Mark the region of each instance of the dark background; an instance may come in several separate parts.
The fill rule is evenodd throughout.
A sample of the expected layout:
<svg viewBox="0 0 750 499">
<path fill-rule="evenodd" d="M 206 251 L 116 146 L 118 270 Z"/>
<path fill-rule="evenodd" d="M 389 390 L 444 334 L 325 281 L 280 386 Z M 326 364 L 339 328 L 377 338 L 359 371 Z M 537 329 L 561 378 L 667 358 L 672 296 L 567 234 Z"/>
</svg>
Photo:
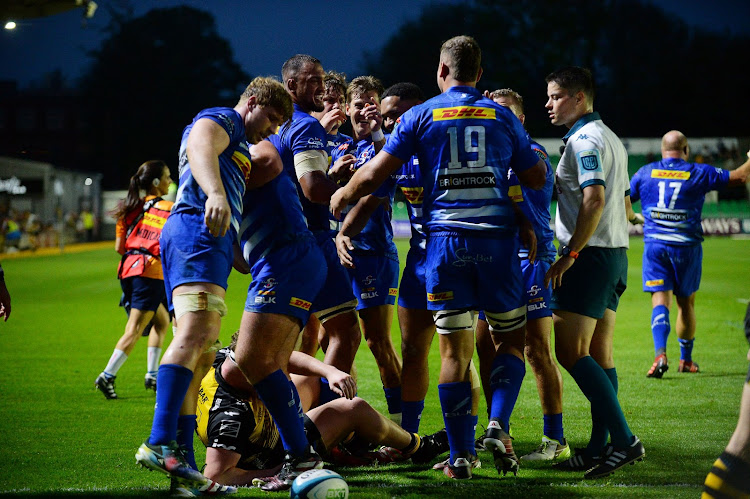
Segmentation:
<svg viewBox="0 0 750 499">
<path fill-rule="evenodd" d="M 546 100 L 545 74 L 570 63 L 593 68 L 598 90 L 595 106 L 607 124 L 623 137 L 659 137 L 672 128 L 680 129 L 690 137 L 749 137 L 746 69 L 750 47 L 750 1 L 595 0 L 467 1 L 385 0 L 376 2 L 290 1 L 149 1 L 99 0 L 96 14 L 84 22 L 80 8 L 45 17 L 19 19 L 17 30 L 0 32 L 0 154 L 47 161 L 66 168 L 103 173 L 104 188 L 123 189 L 136 167 L 146 159 L 162 158 L 175 168 L 181 130 L 202 107 L 235 104 L 239 93 L 253 75 L 278 75 L 284 60 L 295 53 L 309 53 L 321 59 L 325 68 L 345 72 L 350 79 L 361 74 L 374 74 L 387 86 L 400 80 L 417 82 L 429 97 L 437 93 L 435 73 L 440 43 L 458 33 L 476 36 L 483 49 L 484 76 L 479 89 L 511 87 L 524 94 L 529 133 L 535 137 L 561 137 L 565 131 L 549 125 L 543 105 Z"/>
</svg>

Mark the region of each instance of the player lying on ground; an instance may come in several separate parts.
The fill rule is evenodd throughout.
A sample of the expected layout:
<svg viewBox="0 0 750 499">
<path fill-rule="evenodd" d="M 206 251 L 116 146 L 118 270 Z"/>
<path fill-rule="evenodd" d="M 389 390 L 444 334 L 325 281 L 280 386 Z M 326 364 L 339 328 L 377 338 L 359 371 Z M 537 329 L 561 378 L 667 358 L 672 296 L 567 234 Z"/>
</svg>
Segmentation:
<svg viewBox="0 0 750 499">
<path fill-rule="evenodd" d="M 272 482 L 284 459 L 284 453 L 278 431 L 265 407 L 234 361 L 233 348 L 236 342 L 236 334 L 230 347 L 218 351 L 213 367 L 203 379 L 197 408 L 198 434 L 207 448 L 205 475 L 226 484 L 247 485 L 252 483 L 268 490 L 275 490 Z M 356 396 L 356 384 L 350 375 L 301 352 L 293 352 L 288 366 L 300 396 L 300 411 L 305 411 L 305 428 L 308 440 L 327 461 L 335 460 L 342 450 L 336 447 L 343 442 L 351 443 L 353 439 L 390 447 L 387 452 L 374 452 L 363 455 L 364 459 L 348 461 L 348 464 L 370 464 L 376 460 L 382 462 L 411 459 L 417 462 L 427 462 L 449 449 L 444 430 L 425 437 L 407 432 L 372 408 L 366 401 Z M 342 397 L 315 407 L 320 392 L 320 376 L 325 376 L 333 390 Z"/>
</svg>

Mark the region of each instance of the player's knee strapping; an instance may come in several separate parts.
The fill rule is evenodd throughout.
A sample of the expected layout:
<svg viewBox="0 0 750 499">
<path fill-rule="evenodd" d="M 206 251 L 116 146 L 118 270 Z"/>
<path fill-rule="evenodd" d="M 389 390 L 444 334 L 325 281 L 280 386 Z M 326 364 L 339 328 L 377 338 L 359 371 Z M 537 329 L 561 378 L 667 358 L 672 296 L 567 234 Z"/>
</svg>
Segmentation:
<svg viewBox="0 0 750 499">
<path fill-rule="evenodd" d="M 314 314 L 321 324 L 323 324 L 329 320 L 339 315 L 346 313 L 351 312 L 355 310 L 357 305 L 357 300 L 355 299 L 327 309 L 316 312 Z"/>
<path fill-rule="evenodd" d="M 460 331 L 473 329 L 474 312 L 470 310 L 442 310 L 433 312 L 433 317 L 436 327 L 437 334 L 449 334 Z"/>
<path fill-rule="evenodd" d="M 172 300 L 174 308 L 175 318 L 177 320 L 185 314 L 189 312 L 208 311 L 214 311 L 219 313 L 220 317 L 226 316 L 227 309 L 224 298 L 212 293 L 203 291 L 198 292 L 191 292 L 175 295 L 173 295 Z"/>
<path fill-rule="evenodd" d="M 518 329 L 526 324 L 526 307 L 525 305 L 510 311 L 498 313 L 485 311 L 485 316 L 488 322 L 490 329 L 493 333 L 500 333 L 509 332 Z"/>
</svg>

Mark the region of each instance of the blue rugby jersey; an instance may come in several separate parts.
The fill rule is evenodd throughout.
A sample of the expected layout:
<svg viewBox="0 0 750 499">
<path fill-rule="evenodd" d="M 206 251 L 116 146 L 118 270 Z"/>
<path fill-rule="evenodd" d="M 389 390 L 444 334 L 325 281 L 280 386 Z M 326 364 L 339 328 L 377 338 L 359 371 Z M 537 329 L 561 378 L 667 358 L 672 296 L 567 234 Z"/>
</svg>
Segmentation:
<svg viewBox="0 0 750 499">
<path fill-rule="evenodd" d="M 242 212 L 242 197 L 245 191 L 247 178 L 250 172 L 251 164 L 244 124 L 242 119 L 238 112 L 231 108 L 223 107 L 216 107 L 203 110 L 197 114 L 191 123 L 184 129 L 179 154 L 179 184 L 172 213 L 190 210 L 205 211 L 206 195 L 193 177 L 187 155 L 187 138 L 195 123 L 200 119 L 209 119 L 222 126 L 229 136 L 230 144 L 219 156 L 220 177 L 226 192 L 226 198 L 231 210 L 231 219 L 230 228 L 236 234 L 238 229 Z"/>
<path fill-rule="evenodd" d="M 643 215 L 645 219 L 644 230 L 644 241 L 654 240 L 679 245 L 694 245 L 703 241 L 701 222 L 701 215 L 706 193 L 712 190 L 721 189 L 727 185 L 730 173 L 726 170 L 702 163 L 689 163 L 679 158 L 668 158 L 642 166 L 631 179 L 630 192 L 632 202 L 641 201 Z"/>
<path fill-rule="evenodd" d="M 545 162 L 547 169 L 544 187 L 538 191 L 522 186 L 512 169 L 509 172 L 509 194 L 512 200 L 516 202 L 531 223 L 537 236 L 537 258 L 551 262 L 555 260 L 556 252 L 554 244 L 554 232 L 550 225 L 551 216 L 550 211 L 551 202 L 554 185 L 554 174 L 546 151 L 543 146 L 534 141 L 527 135 L 531 148 L 539 158 Z M 528 258 L 528 250 L 520 246 L 519 255 L 523 258 Z"/>
<path fill-rule="evenodd" d="M 328 205 L 312 203 L 306 198 L 298 181 L 294 164 L 294 156 L 299 153 L 310 150 L 321 150 L 327 153 L 327 134 L 318 120 L 302 110 L 298 105 L 294 103 L 294 112 L 292 118 L 281 126 L 278 132 L 281 146 L 279 150 L 284 167 L 284 172 L 290 176 L 295 184 L 302 207 L 309 229 L 315 233 L 325 232 L 334 233 L 330 230 Z"/>
<path fill-rule="evenodd" d="M 408 210 L 411 229 L 410 247 L 419 249 L 424 252 L 426 248 L 426 235 L 424 230 L 423 203 L 424 193 L 419 166 L 419 161 L 416 156 L 412 156 L 397 172 L 391 175 L 402 192 L 408 203 Z"/>
<path fill-rule="evenodd" d="M 517 172 L 525 171 L 537 164 L 538 158 L 531 149 L 524 128 L 512 112 L 483 97 L 476 88 L 456 85 L 443 93 L 406 111 L 383 149 L 406 163 L 415 153 L 418 158 L 425 189 L 423 207 L 428 232 L 446 231 L 453 232 L 491 232 L 512 233 L 518 230 L 508 192 L 508 169 L 512 168 Z"/>
<path fill-rule="evenodd" d="M 396 254 L 397 250 L 393 241 L 392 214 L 392 207 L 395 190 L 395 179 L 389 178 L 373 192 L 374 196 L 388 199 L 387 205 L 382 204 L 376 208 L 362 231 L 351 239 L 352 243 L 356 250 L 385 254 L 389 253 Z M 370 137 L 354 143 L 344 143 L 332 152 L 332 163 L 345 154 L 353 154 L 357 159 L 354 165 L 355 169 L 359 169 L 375 156 L 374 146 Z"/>
<path fill-rule="evenodd" d="M 244 207 L 238 237 L 243 256 L 248 264 L 252 267 L 262 258 L 275 248 L 288 243 L 306 234 L 310 234 L 302 210 L 302 206 L 297 195 L 296 187 L 289 176 L 282 172 L 268 183 L 256 189 L 248 190 L 243 197 Z M 273 135 L 267 138 L 277 149 L 281 149 L 280 139 L 278 135 Z"/>
<path fill-rule="evenodd" d="M 338 148 L 341 144 L 349 143 L 353 141 L 352 137 L 340 133 L 334 134 L 326 134 L 327 145 L 327 149 L 330 155 L 332 155 L 334 150 Z"/>
</svg>

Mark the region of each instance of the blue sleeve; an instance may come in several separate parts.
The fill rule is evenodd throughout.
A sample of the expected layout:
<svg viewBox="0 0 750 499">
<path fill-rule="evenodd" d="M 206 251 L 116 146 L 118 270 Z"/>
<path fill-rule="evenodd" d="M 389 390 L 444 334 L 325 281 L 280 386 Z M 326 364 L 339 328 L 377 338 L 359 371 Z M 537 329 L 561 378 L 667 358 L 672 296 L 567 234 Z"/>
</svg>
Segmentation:
<svg viewBox="0 0 750 499">
<path fill-rule="evenodd" d="M 401 120 L 390 135 L 383 149 L 387 153 L 400 159 L 405 163 L 416 153 L 416 148 L 417 142 L 415 130 L 417 124 L 414 122 L 419 118 L 413 107 L 401 116 Z"/>
<path fill-rule="evenodd" d="M 234 109 L 228 108 L 211 108 L 205 110 L 198 114 L 196 120 L 205 118 L 213 121 L 220 125 L 229 135 L 230 141 L 233 144 L 246 139 L 244 125 L 239 115 Z"/>
<path fill-rule="evenodd" d="M 527 133 L 518 119 L 508 120 L 511 125 L 514 136 L 514 150 L 511 159 L 510 168 L 517 173 L 527 170 L 535 166 L 540 158 L 532 148 L 527 137 Z"/>
<path fill-rule="evenodd" d="M 306 151 L 313 150 L 322 150 L 327 153 L 327 142 L 325 129 L 320 124 L 317 120 L 311 117 L 310 119 L 299 120 L 292 125 L 295 129 L 292 135 L 295 139 L 291 145 L 293 155 Z"/>
<path fill-rule="evenodd" d="M 640 200 L 639 184 L 640 182 L 640 174 L 641 170 L 639 169 L 633 177 L 630 182 L 630 192 L 631 202 L 636 202 Z"/>
<path fill-rule="evenodd" d="M 729 180 L 730 172 L 721 168 L 715 167 L 708 165 L 704 165 L 702 172 L 705 176 L 705 182 L 702 184 L 706 186 L 706 192 L 713 190 L 719 190 L 725 188 Z"/>
</svg>

